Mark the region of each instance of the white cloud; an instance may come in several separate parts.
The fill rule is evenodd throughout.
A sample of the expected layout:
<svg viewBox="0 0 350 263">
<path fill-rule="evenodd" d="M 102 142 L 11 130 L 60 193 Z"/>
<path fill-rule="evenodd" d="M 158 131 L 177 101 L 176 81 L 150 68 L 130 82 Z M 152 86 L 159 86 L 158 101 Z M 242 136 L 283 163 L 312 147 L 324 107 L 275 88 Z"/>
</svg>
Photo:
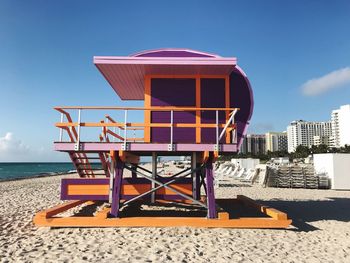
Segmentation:
<svg viewBox="0 0 350 263">
<path fill-rule="evenodd" d="M 20 155 L 28 153 L 29 149 L 29 146 L 25 145 L 19 140 L 15 139 L 12 133 L 11 132 L 7 132 L 4 137 L 0 137 L 0 156 L 3 156 L 1 157 L 8 155 L 18 154 Z"/>
<path fill-rule="evenodd" d="M 68 161 L 67 154 L 56 152 L 49 146 L 45 147 L 45 145 L 41 145 L 37 147 L 33 147 L 29 146 L 18 139 L 11 132 L 7 132 L 2 138 L 0 134 L 0 162 L 35 162 L 58 161 Z"/>
<path fill-rule="evenodd" d="M 326 92 L 330 90 L 344 86 L 348 83 L 350 88 L 350 67 L 344 67 L 346 68 L 339 69 L 329 73 L 321 77 L 312 79 L 304 83 L 301 87 L 303 94 L 307 96 L 315 96 Z"/>
</svg>

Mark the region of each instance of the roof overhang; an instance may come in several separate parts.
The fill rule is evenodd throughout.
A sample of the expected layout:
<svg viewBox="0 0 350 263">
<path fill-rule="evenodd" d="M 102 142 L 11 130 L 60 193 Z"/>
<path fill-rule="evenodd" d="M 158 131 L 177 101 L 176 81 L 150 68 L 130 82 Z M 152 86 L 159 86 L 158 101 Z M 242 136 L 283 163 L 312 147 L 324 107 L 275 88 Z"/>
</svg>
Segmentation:
<svg viewBox="0 0 350 263">
<path fill-rule="evenodd" d="M 144 83 L 145 75 L 229 75 L 233 70 L 237 63 L 236 58 L 232 57 L 225 58 L 219 57 L 146 57 L 94 56 L 94 63 L 122 100 L 144 100 Z"/>
</svg>

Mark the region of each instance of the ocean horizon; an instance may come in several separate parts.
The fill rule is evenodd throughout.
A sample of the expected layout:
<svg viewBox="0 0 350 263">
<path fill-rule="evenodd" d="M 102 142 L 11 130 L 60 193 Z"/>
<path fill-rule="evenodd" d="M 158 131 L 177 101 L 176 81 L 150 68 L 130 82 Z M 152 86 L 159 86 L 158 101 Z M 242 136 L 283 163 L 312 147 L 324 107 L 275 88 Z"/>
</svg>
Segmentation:
<svg viewBox="0 0 350 263">
<path fill-rule="evenodd" d="M 0 182 L 3 181 L 17 180 L 31 178 L 48 176 L 52 176 L 76 172 L 75 168 L 71 162 L 0 162 Z M 101 163 L 92 163 L 93 168 L 97 168 L 97 169 L 101 168 Z M 139 163 L 142 164 L 147 163 L 147 161 L 143 161 Z"/>
<path fill-rule="evenodd" d="M 0 162 L 0 181 L 4 181 L 22 179 L 37 177 L 44 176 L 52 176 L 66 173 L 75 171 L 75 168 L 71 162 Z"/>
</svg>

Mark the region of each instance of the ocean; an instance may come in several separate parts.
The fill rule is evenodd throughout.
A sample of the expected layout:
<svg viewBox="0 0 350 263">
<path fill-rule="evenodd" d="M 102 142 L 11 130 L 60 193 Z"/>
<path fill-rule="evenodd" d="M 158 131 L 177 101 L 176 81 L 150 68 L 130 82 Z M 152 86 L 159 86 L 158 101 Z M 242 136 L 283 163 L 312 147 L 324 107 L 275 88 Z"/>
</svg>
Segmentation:
<svg viewBox="0 0 350 263">
<path fill-rule="evenodd" d="M 56 175 L 66 173 L 70 171 L 74 171 L 75 169 L 72 163 L 65 163 L 0 163 L 0 181 L 26 178 L 51 175 Z"/>
</svg>

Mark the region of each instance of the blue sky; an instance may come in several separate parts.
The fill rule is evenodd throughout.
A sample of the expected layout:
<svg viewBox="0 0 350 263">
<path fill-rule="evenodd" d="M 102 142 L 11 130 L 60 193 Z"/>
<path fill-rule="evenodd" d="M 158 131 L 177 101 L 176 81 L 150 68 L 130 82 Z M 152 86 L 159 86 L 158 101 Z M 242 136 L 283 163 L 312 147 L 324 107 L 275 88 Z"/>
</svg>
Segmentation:
<svg viewBox="0 0 350 263">
<path fill-rule="evenodd" d="M 0 161 L 43 161 L 66 160 L 66 154 L 54 153 L 52 141 L 58 138 L 58 131 L 53 125 L 59 117 L 52 107 L 58 105 L 143 105 L 143 102 L 122 102 L 94 66 L 91 59 L 95 55 L 128 55 L 142 50 L 166 47 L 182 47 L 216 53 L 223 56 L 236 56 L 239 64 L 248 75 L 254 91 L 255 105 L 250 131 L 260 133 L 271 131 L 284 131 L 290 121 L 297 119 L 320 121 L 329 119 L 331 110 L 350 103 L 350 82 L 348 78 L 350 62 L 350 1 L 258 1 L 30 1 L 0 0 Z"/>
</svg>

